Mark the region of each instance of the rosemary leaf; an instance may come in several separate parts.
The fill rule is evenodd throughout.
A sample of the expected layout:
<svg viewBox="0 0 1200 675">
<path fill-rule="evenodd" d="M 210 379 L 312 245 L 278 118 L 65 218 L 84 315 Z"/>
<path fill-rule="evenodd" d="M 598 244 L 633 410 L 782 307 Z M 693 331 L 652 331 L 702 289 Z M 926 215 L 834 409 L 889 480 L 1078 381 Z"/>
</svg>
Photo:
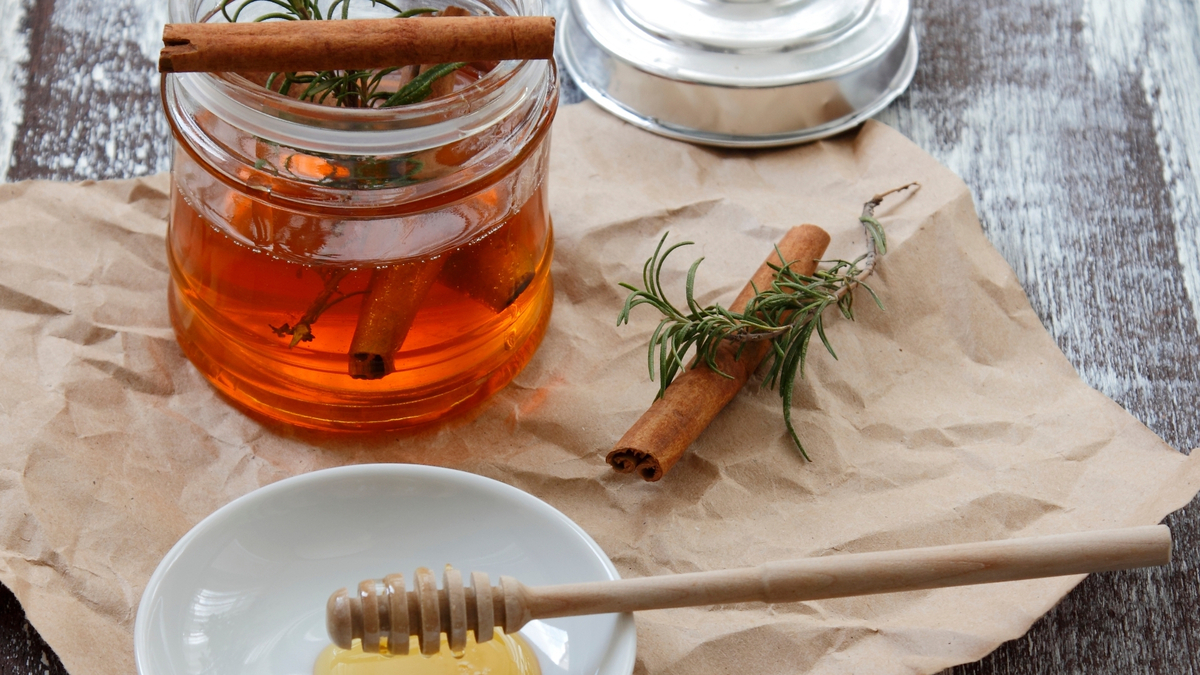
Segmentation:
<svg viewBox="0 0 1200 675">
<path fill-rule="evenodd" d="M 422 101 L 429 96 L 433 82 L 445 76 L 466 65 L 463 61 L 454 63 L 440 64 L 423 72 L 402 87 L 384 102 L 382 107 L 390 107 L 415 103 Z"/>
<path fill-rule="evenodd" d="M 429 96 L 434 82 L 463 67 L 466 63 L 448 63 L 437 65 L 421 73 L 396 91 L 380 91 L 386 76 L 396 71 L 397 67 L 374 70 L 320 71 L 312 73 L 273 73 L 267 78 L 266 89 L 289 96 L 293 85 L 308 85 L 295 97 L 301 100 L 320 104 L 329 101 L 341 107 L 390 107 L 421 102 Z M 230 23 L 237 22 L 249 6 L 259 3 L 273 5 L 273 11 L 259 15 L 252 21 L 257 22 L 276 20 L 332 20 L 349 18 L 351 0 L 333 0 L 323 12 L 319 0 L 222 0 L 208 16 L 219 12 Z M 369 0 L 372 5 L 382 6 L 396 13 L 396 18 L 408 18 L 438 12 L 433 8 L 417 8 L 404 10 L 388 0 Z"/>
</svg>

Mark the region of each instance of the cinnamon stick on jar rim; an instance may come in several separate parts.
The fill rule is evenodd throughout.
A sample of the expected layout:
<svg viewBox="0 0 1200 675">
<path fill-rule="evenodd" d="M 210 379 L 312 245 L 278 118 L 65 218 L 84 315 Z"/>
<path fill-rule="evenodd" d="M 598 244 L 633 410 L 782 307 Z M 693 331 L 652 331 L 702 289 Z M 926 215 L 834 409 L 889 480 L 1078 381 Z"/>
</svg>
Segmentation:
<svg viewBox="0 0 1200 675">
<path fill-rule="evenodd" d="M 416 21 L 401 18 L 312 21 L 276 21 L 245 23 L 214 23 L 166 24 L 159 64 L 159 72 L 292 72 L 383 68 L 408 64 L 545 59 L 553 57 L 555 18 L 543 16 L 445 16 Z"/>
<path fill-rule="evenodd" d="M 716 362 L 720 369 L 732 378 L 727 378 L 700 363 L 683 371 L 625 434 L 607 456 L 607 461 L 617 472 L 628 473 L 635 472 L 647 481 L 659 481 L 718 414 L 735 396 L 771 349 L 769 340 L 742 343 L 740 355 L 737 346 L 727 342 L 719 347 Z M 768 288 L 777 274 L 769 265 L 782 265 L 779 254 L 787 261 L 794 261 L 790 268 L 800 274 L 812 276 L 831 239 L 828 233 L 818 226 L 806 224 L 791 229 L 777 245 L 778 252 L 773 251 L 730 306 L 740 312 L 759 289 Z"/>
<path fill-rule="evenodd" d="M 429 98 L 438 98 L 448 95 L 453 92 L 454 82 L 454 78 L 450 76 L 444 76 L 434 81 L 431 86 Z M 460 17 L 471 16 L 470 12 L 462 8 L 454 6 L 449 6 L 438 14 L 443 17 Z M 434 67 L 434 64 L 422 64 L 418 70 L 418 74 Z M 430 15 L 424 14 L 417 17 L 426 19 L 435 18 Z"/>
</svg>

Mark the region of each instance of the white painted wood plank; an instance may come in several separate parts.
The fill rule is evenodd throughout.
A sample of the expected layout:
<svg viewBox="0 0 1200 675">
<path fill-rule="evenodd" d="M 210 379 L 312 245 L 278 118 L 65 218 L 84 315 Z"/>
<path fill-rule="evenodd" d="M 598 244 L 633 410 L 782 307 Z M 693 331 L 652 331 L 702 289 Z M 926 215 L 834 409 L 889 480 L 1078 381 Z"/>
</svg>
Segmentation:
<svg viewBox="0 0 1200 675">
<path fill-rule="evenodd" d="M 163 27 L 168 17 L 168 0 L 109 0 L 105 2 L 95 2 L 84 0 L 58 0 L 51 20 L 55 26 L 81 37 L 87 36 L 118 44 L 135 45 L 147 62 L 156 63 L 162 44 Z"/>
<path fill-rule="evenodd" d="M 1141 60 L 1143 88 L 1154 112 L 1156 138 L 1163 166 L 1163 178 L 1170 192 L 1178 260 L 1187 288 L 1194 314 L 1200 322 L 1200 182 L 1194 173 L 1200 166 L 1200 18 L 1194 5 L 1175 2 L 1156 2 L 1150 9 L 1148 32 L 1143 39 L 1147 49 Z"/>
<path fill-rule="evenodd" d="M 35 44 L 30 44 L 30 69 L 33 74 L 25 87 L 25 110 L 37 109 L 38 115 L 26 115 L 12 146 L 15 165 L 8 173 L 9 178 L 101 179 L 144 175 L 169 169 L 169 131 L 158 97 L 158 76 L 155 63 L 167 10 L 167 0 L 113 0 L 104 4 L 79 0 L 44 1 L 40 12 L 53 5 L 53 13 L 40 25 Z"/>
<path fill-rule="evenodd" d="M 29 7 L 34 0 L 0 0 L 0 183 L 5 180 L 11 158 L 13 144 L 17 130 L 23 119 L 23 92 L 29 74 L 26 67 L 29 56 L 27 32 L 23 30 Z"/>
<path fill-rule="evenodd" d="M 1155 138 L 1162 164 L 1163 181 L 1169 192 L 1178 259 L 1194 317 L 1200 322 L 1200 192 L 1200 184 L 1193 174 L 1192 167 L 1200 167 L 1200 26 L 1195 7 L 1188 3 L 1138 0 L 1088 0 L 1084 8 L 1085 38 L 1091 68 L 1102 85 L 1111 89 L 1120 86 L 1123 75 L 1139 80 L 1146 105 L 1153 115 Z"/>
</svg>

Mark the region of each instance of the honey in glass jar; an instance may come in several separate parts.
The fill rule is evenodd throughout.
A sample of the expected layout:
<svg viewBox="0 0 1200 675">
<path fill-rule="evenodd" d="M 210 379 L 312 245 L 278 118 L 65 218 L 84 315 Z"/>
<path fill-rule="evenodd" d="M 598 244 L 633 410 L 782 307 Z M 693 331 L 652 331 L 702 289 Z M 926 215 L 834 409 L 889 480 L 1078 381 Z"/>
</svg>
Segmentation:
<svg viewBox="0 0 1200 675">
<path fill-rule="evenodd" d="M 475 405 L 511 380 L 530 359 L 545 331 L 553 296 L 549 270 L 553 246 L 546 188 L 550 125 L 557 106 L 557 77 L 552 61 L 467 64 L 448 75 L 451 91 L 415 104 L 384 108 L 346 108 L 304 100 L 265 88 L 263 74 L 176 74 L 164 79 L 163 100 L 177 142 L 172 171 L 172 201 L 168 239 L 171 319 L 181 348 L 210 382 L 233 401 L 258 414 L 305 428 L 366 430 L 397 428 L 433 421 Z M 455 1 L 472 14 L 540 14 L 541 0 Z M 221 19 L 212 0 L 172 0 L 172 22 Z M 356 17 L 369 17 L 386 7 L 363 1 Z M 410 3 L 415 8 L 446 9 L 436 3 Z"/>
</svg>

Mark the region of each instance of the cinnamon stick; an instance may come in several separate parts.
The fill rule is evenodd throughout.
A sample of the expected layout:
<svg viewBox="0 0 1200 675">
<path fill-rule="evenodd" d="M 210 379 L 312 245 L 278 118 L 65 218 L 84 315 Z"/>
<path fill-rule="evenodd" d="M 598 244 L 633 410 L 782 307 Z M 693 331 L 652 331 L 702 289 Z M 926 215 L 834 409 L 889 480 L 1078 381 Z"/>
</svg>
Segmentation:
<svg viewBox="0 0 1200 675">
<path fill-rule="evenodd" d="M 417 312 L 441 271 L 445 261 L 444 256 L 426 261 L 399 264 L 375 269 L 367 288 L 350 348 L 349 375 L 357 379 L 379 379 L 393 372 L 395 356 L 415 321 Z"/>
<path fill-rule="evenodd" d="M 410 263 L 374 269 L 368 286 L 350 350 L 349 373 L 355 379 L 380 379 L 393 371 L 395 354 L 401 347 L 415 319 L 415 315 L 446 263 L 445 257 L 439 257 L 422 263 Z M 434 98 L 453 93 L 454 76 L 448 75 L 433 81 L 429 97 Z M 467 10 L 452 6 L 440 11 L 440 16 L 456 17 L 471 16 Z M 419 15 L 418 18 L 430 20 L 432 15 Z M 427 65 L 417 71 L 431 67 Z"/>
<path fill-rule="evenodd" d="M 550 59 L 553 53 L 555 21 L 551 16 L 469 16 L 465 17 L 439 17 L 421 21 L 402 19 L 359 19 L 324 21 L 274 21 L 270 22 L 169 24 L 165 25 L 159 63 L 159 72 L 288 72 L 382 68 L 399 65 L 504 60 Z"/>
<path fill-rule="evenodd" d="M 440 282 L 448 287 L 465 294 L 499 314 L 514 303 L 534 280 L 543 251 L 539 243 L 545 235 L 544 226 L 548 221 L 541 199 L 535 197 L 499 228 L 480 240 L 467 245 L 449 255 Z"/>
<path fill-rule="evenodd" d="M 435 281 L 469 296 L 499 313 L 515 302 L 533 280 L 537 266 L 536 224 L 546 221 L 536 200 L 521 213 L 481 240 L 465 246 L 457 251 L 428 260 L 375 268 L 365 293 L 350 351 L 349 374 L 356 379 L 379 379 L 392 372 L 396 353 L 402 346 L 420 308 Z"/>
<path fill-rule="evenodd" d="M 437 98 L 448 95 L 453 92 L 454 84 L 454 77 L 452 76 L 444 76 L 434 81 L 431 85 L 429 98 Z M 462 8 L 453 6 L 449 6 L 438 14 L 443 17 L 460 17 L 471 16 L 470 12 Z M 418 73 L 437 66 L 433 64 L 427 64 L 420 67 Z M 418 18 L 434 18 L 429 15 L 418 15 Z"/>
<path fill-rule="evenodd" d="M 733 378 L 726 378 L 700 363 L 679 374 L 666 390 L 625 434 L 607 456 L 607 461 L 616 471 L 624 473 L 635 472 L 647 481 L 659 481 L 682 456 L 684 452 L 740 390 L 770 350 L 769 340 L 744 343 L 739 355 L 738 347 L 727 342 L 720 346 L 716 362 L 721 370 Z M 828 233 L 814 225 L 803 225 L 791 229 L 778 244 L 778 250 L 787 261 L 795 261 L 791 268 L 800 274 L 812 275 L 830 240 Z M 773 251 L 730 307 L 740 312 L 759 289 L 769 288 L 776 274 L 767 264 L 782 265 L 778 253 Z"/>
</svg>

